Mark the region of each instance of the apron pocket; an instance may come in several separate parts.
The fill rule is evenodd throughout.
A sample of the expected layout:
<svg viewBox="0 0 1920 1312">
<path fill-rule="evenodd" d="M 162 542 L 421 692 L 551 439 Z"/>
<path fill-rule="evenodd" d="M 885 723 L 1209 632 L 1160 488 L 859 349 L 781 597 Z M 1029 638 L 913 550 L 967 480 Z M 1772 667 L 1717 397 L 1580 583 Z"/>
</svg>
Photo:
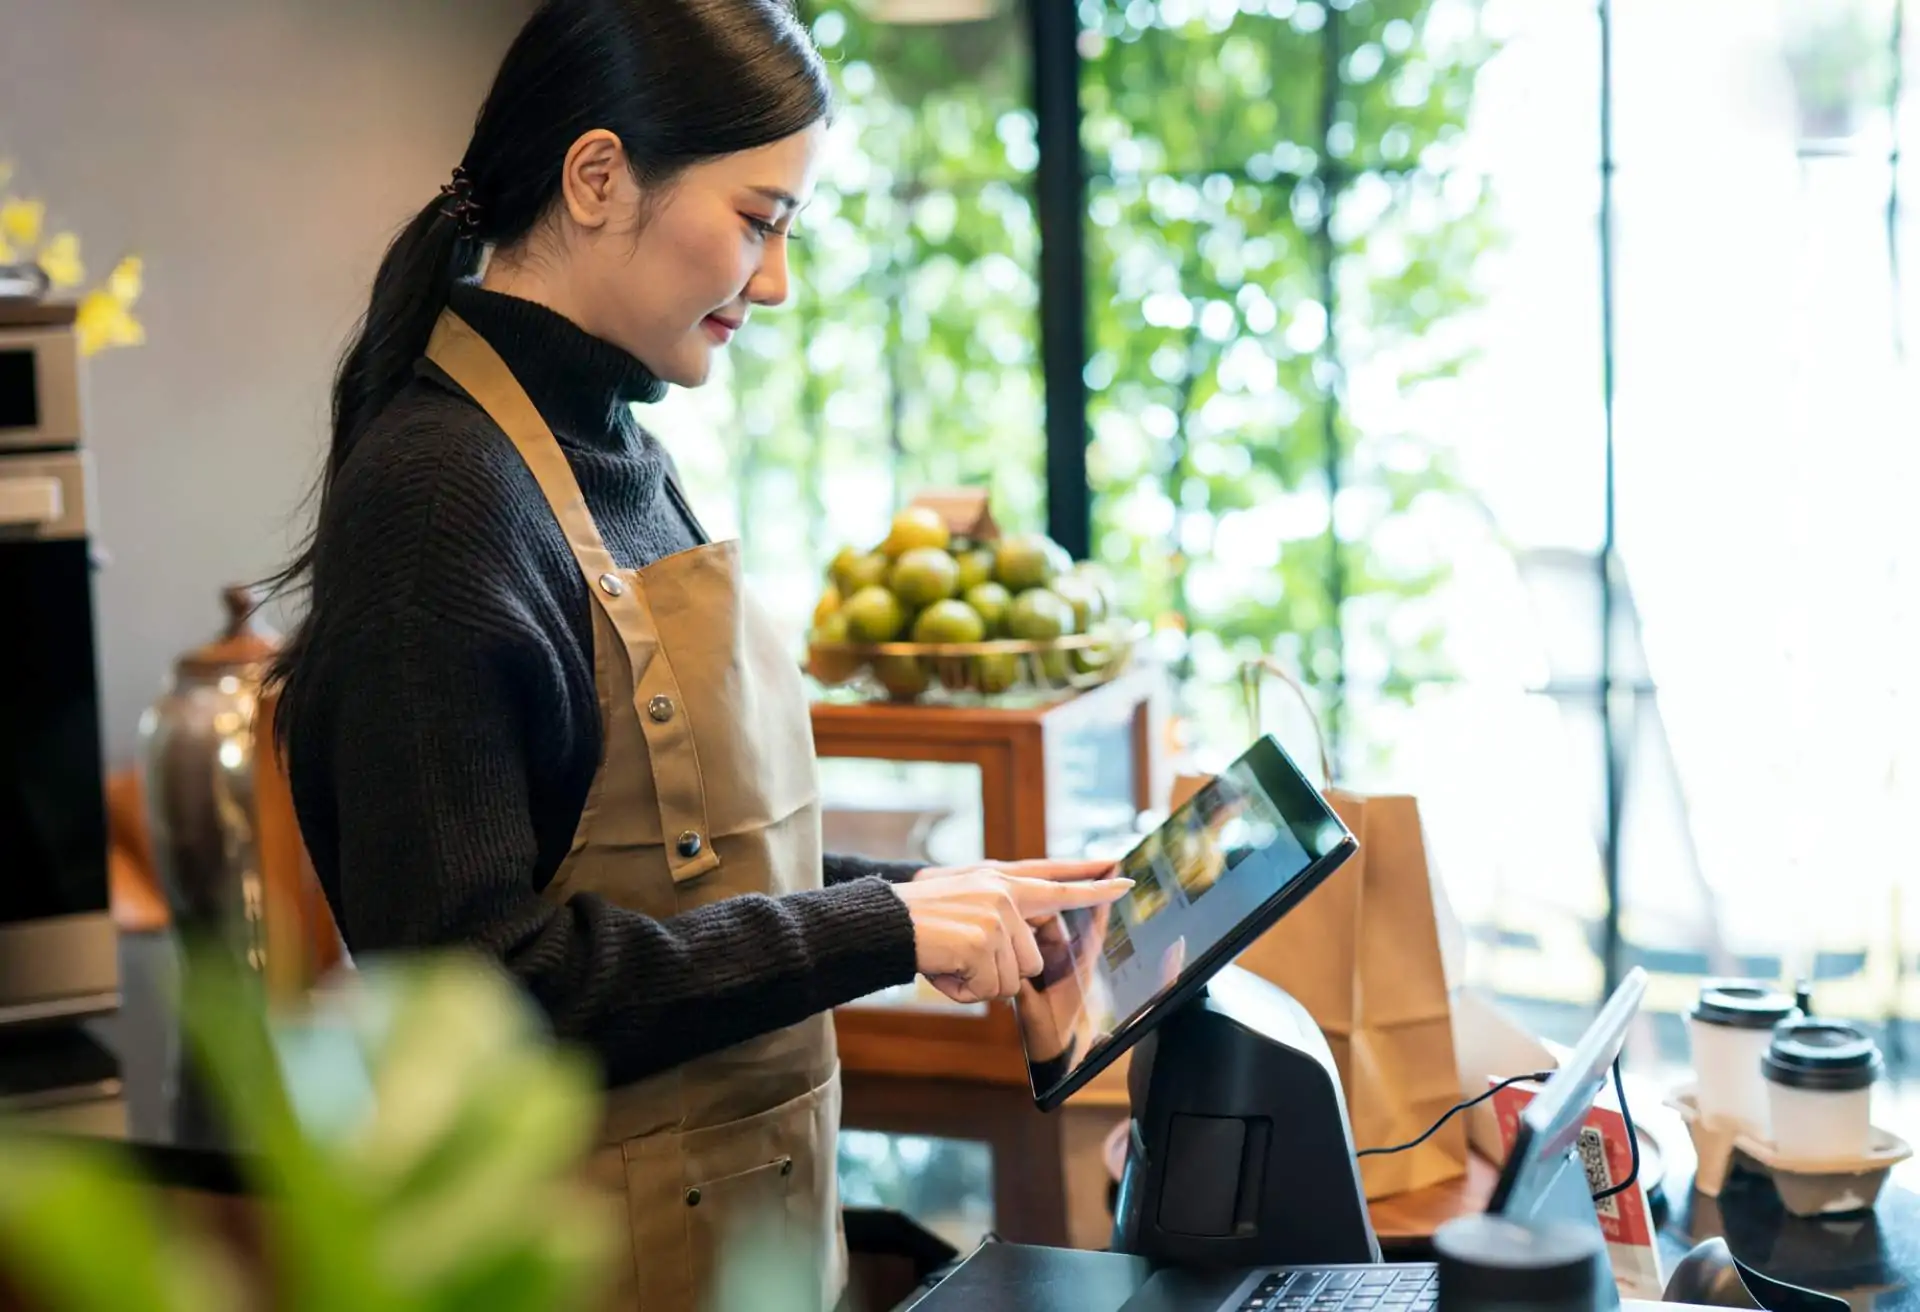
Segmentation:
<svg viewBox="0 0 1920 1312">
<path fill-rule="evenodd" d="M 817 1279 L 821 1307 L 832 1307 L 845 1287 L 846 1263 L 835 1158 L 841 1096 L 837 1074 L 805 1093 L 752 1116 L 682 1132 L 643 1136 L 623 1142 L 634 1267 L 643 1312 L 699 1312 L 723 1287 L 732 1307 L 756 1306 L 757 1291 Z"/>
<path fill-rule="evenodd" d="M 789 1283 L 795 1262 L 812 1256 L 795 1251 L 797 1236 L 788 1197 L 795 1172 L 794 1158 L 785 1156 L 751 1169 L 690 1184 L 683 1195 L 694 1288 L 714 1291 L 723 1271 L 730 1273 L 729 1284 L 755 1286 L 769 1282 L 777 1287 Z"/>
</svg>

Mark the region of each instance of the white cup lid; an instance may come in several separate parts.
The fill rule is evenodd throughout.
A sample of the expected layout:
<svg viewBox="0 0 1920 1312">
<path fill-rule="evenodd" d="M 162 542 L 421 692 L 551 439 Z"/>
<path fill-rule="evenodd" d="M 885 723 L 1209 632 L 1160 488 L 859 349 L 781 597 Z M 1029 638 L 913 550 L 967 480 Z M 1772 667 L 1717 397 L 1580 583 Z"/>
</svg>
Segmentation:
<svg viewBox="0 0 1920 1312">
<path fill-rule="evenodd" d="M 1882 1070 L 1882 1057 L 1873 1039 L 1858 1027 L 1844 1022 L 1825 1020 L 1803 1020 L 1778 1026 L 1761 1065 L 1765 1079 L 1785 1087 L 1816 1091 L 1846 1092 L 1866 1088 L 1875 1082 Z"/>
</svg>

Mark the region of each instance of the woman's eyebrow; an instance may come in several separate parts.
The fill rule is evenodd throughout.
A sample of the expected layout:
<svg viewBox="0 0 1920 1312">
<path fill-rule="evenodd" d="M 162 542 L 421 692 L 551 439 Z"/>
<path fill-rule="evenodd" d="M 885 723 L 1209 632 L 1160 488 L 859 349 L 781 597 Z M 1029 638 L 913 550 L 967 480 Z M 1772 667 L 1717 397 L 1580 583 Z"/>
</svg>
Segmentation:
<svg viewBox="0 0 1920 1312">
<path fill-rule="evenodd" d="M 801 208 L 799 200 L 790 193 L 776 187 L 758 186 L 752 186 L 752 191 L 789 209 L 794 210 Z"/>
</svg>

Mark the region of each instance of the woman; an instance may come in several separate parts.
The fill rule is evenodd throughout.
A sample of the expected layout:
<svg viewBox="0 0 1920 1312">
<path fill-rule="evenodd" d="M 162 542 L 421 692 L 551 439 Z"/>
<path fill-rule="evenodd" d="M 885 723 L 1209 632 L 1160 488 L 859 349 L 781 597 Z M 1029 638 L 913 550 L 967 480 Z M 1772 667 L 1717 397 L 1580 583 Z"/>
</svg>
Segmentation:
<svg viewBox="0 0 1920 1312">
<path fill-rule="evenodd" d="M 698 1306 L 725 1234 L 757 1208 L 778 1210 L 821 1262 L 823 1303 L 837 1298 L 845 1277 L 833 1164 L 839 1097 L 830 1008 L 923 973 L 956 1000 L 1009 997 L 1041 964 L 1028 920 L 1117 898 L 1128 886 L 1090 863 L 913 871 L 820 854 L 819 804 L 807 706 L 793 655 L 744 592 L 736 544 L 707 542 L 656 443 L 633 422 L 628 404 L 705 381 L 713 358 L 752 311 L 786 299 L 789 227 L 813 186 L 829 86 L 805 32 L 779 0 L 548 0 L 510 47 L 453 179 L 392 243 L 335 384 L 332 444 L 314 539 L 287 579 L 308 585 L 311 606 L 282 658 L 280 715 L 302 830 L 345 939 L 354 950 L 477 945 L 515 974 L 565 1035 L 599 1055 L 610 1087 L 605 1144 L 597 1160 L 634 1240 L 624 1305 L 666 1310 Z"/>
</svg>

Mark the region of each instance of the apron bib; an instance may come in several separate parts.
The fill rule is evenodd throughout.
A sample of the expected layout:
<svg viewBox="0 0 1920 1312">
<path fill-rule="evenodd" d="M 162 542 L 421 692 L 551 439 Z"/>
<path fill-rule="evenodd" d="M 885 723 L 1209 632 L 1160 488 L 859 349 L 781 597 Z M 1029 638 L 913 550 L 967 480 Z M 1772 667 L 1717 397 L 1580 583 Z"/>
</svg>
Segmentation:
<svg viewBox="0 0 1920 1312">
<path fill-rule="evenodd" d="M 556 903 L 586 892 L 658 920 L 745 893 L 775 896 L 821 886 L 820 806 L 808 705 L 798 666 L 744 586 L 738 542 L 711 543 L 630 571 L 615 566 L 553 433 L 495 351 L 450 310 L 436 326 L 426 354 L 505 430 L 536 478 L 569 543 L 593 599 L 593 649 L 604 748 L 569 853 L 543 896 Z M 834 1307 L 845 1287 L 847 1267 L 835 1165 L 841 1091 L 832 1020 L 825 1013 L 609 1092 L 601 1144 L 588 1165 L 633 1249 L 608 1308 L 646 1312 L 705 1312 L 722 1264 L 743 1260 L 734 1246 L 759 1243 L 770 1256 L 807 1258 L 819 1269 L 821 1307 Z"/>
</svg>

